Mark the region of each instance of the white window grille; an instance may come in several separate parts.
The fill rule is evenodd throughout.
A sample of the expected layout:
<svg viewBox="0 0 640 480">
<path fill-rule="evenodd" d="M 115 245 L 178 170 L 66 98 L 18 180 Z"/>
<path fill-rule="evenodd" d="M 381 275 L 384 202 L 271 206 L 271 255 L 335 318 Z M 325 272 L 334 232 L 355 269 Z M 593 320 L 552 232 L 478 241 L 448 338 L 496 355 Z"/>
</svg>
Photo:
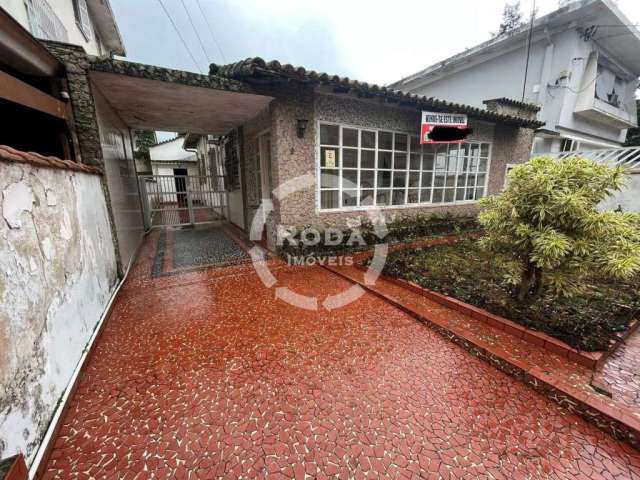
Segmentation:
<svg viewBox="0 0 640 480">
<path fill-rule="evenodd" d="M 74 10 L 77 24 L 87 41 L 91 38 L 92 29 L 87 5 L 86 0 L 73 0 Z"/>
<path fill-rule="evenodd" d="M 68 42 L 68 34 L 66 29 L 61 21 L 55 13 L 53 9 L 46 0 L 25 0 L 25 5 L 27 12 L 30 30 L 33 35 L 38 38 L 63 42 Z"/>
</svg>

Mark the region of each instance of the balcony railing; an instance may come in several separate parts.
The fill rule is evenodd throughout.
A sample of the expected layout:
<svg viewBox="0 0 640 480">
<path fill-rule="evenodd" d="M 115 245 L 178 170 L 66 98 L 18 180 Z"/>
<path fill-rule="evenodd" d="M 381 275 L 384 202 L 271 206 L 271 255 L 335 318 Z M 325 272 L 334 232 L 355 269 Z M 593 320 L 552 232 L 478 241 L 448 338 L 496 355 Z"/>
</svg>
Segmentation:
<svg viewBox="0 0 640 480">
<path fill-rule="evenodd" d="M 615 166 L 622 166 L 635 171 L 640 171 L 640 147 L 626 147 L 628 148 L 606 149 L 601 150 L 579 151 L 553 152 L 536 154 L 536 156 L 543 155 L 549 155 L 558 158 L 564 158 L 572 156 L 580 156 L 588 158 L 597 162 L 606 163 Z"/>
<path fill-rule="evenodd" d="M 35 37 L 43 39 L 64 42 L 68 42 L 68 33 L 62 22 L 53 9 L 46 0 L 25 0 L 25 4 L 28 14 L 30 28 L 31 32 Z"/>
</svg>

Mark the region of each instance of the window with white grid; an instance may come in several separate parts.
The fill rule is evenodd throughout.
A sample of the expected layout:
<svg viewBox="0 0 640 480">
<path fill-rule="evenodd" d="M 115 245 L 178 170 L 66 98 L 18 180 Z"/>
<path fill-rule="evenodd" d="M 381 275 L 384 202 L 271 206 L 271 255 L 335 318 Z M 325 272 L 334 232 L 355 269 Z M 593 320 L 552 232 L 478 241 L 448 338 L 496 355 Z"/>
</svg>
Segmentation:
<svg viewBox="0 0 640 480">
<path fill-rule="evenodd" d="M 490 143 L 469 141 L 461 144 L 444 144 L 420 145 L 418 136 L 405 133 L 320 123 L 319 148 L 320 210 L 348 209 L 363 209 L 374 206 L 385 208 L 390 207 L 417 206 L 424 204 L 450 204 L 477 200 L 486 194 L 490 156 Z"/>
</svg>

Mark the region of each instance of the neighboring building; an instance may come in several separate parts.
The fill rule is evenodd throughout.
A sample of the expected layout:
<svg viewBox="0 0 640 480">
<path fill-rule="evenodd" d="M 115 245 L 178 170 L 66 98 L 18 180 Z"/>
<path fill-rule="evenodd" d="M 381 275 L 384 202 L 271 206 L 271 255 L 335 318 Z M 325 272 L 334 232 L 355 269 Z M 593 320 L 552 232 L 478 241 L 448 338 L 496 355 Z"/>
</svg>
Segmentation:
<svg viewBox="0 0 640 480">
<path fill-rule="evenodd" d="M 179 135 L 174 138 L 160 142 L 155 145 L 151 146 L 149 150 L 153 175 L 198 175 L 198 157 L 196 152 L 190 151 L 184 149 L 185 135 Z"/>
<path fill-rule="evenodd" d="M 503 98 L 517 99 L 540 107 L 537 118 L 546 124 L 536 134 L 534 153 L 611 148 L 620 147 L 625 141 L 627 129 L 637 125 L 635 94 L 640 74 L 640 33 L 611 0 L 583 0 L 570 3 L 555 11 L 538 19 L 534 23 L 528 68 L 525 67 L 529 26 L 524 26 L 505 36 L 497 37 L 440 62 L 392 84 L 390 88 L 397 88 L 407 92 L 447 99 L 480 107 L 486 99 Z"/>
<path fill-rule="evenodd" d="M 36 38 L 67 43 L 83 47 L 88 54 L 102 56 L 125 55 L 125 49 L 112 11 L 108 0 L 0 0 L 0 6 L 25 28 L 31 32 Z"/>
</svg>

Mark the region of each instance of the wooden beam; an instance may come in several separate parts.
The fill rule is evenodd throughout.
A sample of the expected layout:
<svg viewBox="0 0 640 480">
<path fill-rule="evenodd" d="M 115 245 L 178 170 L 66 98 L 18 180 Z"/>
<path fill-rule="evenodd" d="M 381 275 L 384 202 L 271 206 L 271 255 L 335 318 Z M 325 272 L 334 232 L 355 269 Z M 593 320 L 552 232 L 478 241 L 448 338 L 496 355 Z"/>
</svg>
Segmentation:
<svg viewBox="0 0 640 480">
<path fill-rule="evenodd" d="M 10 101 L 65 120 L 67 119 L 67 104 L 0 70 L 0 97 Z"/>
</svg>

